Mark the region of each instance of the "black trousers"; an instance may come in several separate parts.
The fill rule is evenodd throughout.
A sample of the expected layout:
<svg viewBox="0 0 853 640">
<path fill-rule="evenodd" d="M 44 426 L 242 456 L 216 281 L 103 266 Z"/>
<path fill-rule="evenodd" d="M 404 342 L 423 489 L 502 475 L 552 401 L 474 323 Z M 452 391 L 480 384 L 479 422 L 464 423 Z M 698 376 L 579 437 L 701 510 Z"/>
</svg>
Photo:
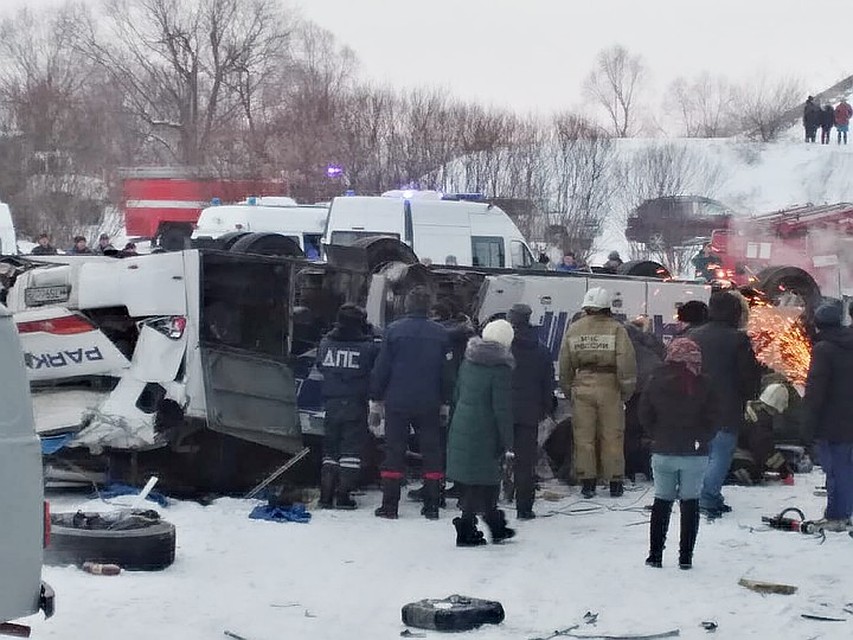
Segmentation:
<svg viewBox="0 0 853 640">
<path fill-rule="evenodd" d="M 368 403 L 367 398 L 330 398 L 325 400 L 324 438 L 323 443 L 324 453 L 323 458 L 325 463 L 346 462 L 357 467 L 368 438 L 369 433 L 367 424 L 368 412 Z"/>
<path fill-rule="evenodd" d="M 464 485 L 461 501 L 461 506 L 464 518 L 472 518 L 479 514 L 487 515 L 497 511 L 497 505 L 500 489 L 500 485 Z"/>
<path fill-rule="evenodd" d="M 532 509 L 535 497 L 535 469 L 538 448 L 537 443 L 538 425 L 532 425 L 514 424 L 514 433 L 513 450 L 515 454 L 514 468 L 516 499 L 516 507 L 518 511 L 527 511 Z"/>
<path fill-rule="evenodd" d="M 381 477 L 391 479 L 404 477 L 406 469 L 405 455 L 407 446 L 410 426 L 415 430 L 423 463 L 423 479 L 428 480 L 440 480 L 444 478 L 443 469 L 444 457 L 441 450 L 441 435 L 440 406 L 418 411 L 406 411 L 386 407 L 385 420 L 385 457 L 381 467 Z"/>
</svg>

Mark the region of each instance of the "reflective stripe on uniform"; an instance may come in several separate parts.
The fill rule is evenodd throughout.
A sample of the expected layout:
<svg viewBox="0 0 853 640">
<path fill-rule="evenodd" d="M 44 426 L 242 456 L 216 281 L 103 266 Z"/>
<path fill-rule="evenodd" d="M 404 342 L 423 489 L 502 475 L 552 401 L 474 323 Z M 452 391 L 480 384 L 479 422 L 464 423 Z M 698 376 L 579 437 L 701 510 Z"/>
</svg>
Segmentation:
<svg viewBox="0 0 853 640">
<path fill-rule="evenodd" d="M 339 461 L 341 467 L 344 468 L 356 469 L 360 469 L 361 463 L 360 458 L 356 457 L 341 457 Z"/>
<path fill-rule="evenodd" d="M 331 465 L 338 466 L 338 461 L 331 458 L 323 458 L 322 463 L 324 465 Z"/>
</svg>

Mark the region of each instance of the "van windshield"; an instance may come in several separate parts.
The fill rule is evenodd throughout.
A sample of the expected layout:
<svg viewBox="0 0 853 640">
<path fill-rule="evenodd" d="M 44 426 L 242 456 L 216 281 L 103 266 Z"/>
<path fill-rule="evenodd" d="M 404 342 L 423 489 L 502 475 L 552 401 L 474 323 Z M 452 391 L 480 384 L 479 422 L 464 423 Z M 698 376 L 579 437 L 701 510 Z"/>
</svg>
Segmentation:
<svg viewBox="0 0 853 640">
<path fill-rule="evenodd" d="M 363 238 L 374 237 L 391 237 L 400 240 L 399 234 L 393 233 L 374 231 L 358 231 L 352 230 L 350 231 L 333 231 L 331 235 L 331 244 L 343 246 L 352 246 L 357 241 Z"/>
</svg>

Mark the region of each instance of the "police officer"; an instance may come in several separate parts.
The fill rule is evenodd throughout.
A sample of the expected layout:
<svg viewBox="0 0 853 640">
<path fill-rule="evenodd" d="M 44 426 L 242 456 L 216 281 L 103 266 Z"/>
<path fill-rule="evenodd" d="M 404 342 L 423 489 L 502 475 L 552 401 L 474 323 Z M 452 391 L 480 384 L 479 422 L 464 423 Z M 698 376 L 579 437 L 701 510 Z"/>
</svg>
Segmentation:
<svg viewBox="0 0 853 640">
<path fill-rule="evenodd" d="M 365 312 L 354 304 L 346 303 L 338 310 L 336 326 L 321 340 L 317 357 L 317 365 L 323 376 L 322 390 L 325 404 L 324 441 L 324 453 L 321 471 L 321 492 L 319 504 L 321 508 L 355 509 L 357 505 L 350 494 L 357 484 L 360 472 L 361 454 L 366 444 L 370 376 L 378 353 L 378 348 L 373 336 L 364 332 Z"/>
<path fill-rule="evenodd" d="M 377 517 L 397 519 L 401 485 L 405 471 L 405 454 L 410 425 L 418 437 L 423 461 L 424 497 L 421 513 L 428 519 L 437 519 L 439 513 L 440 485 L 444 478 L 440 440 L 442 413 L 446 413 L 452 392 L 453 378 L 453 356 L 448 332 L 428 317 L 431 299 L 429 291 L 423 287 L 415 287 L 407 296 L 405 302 L 406 316 L 387 326 L 373 373 L 371 395 L 373 399 L 384 403 L 386 450 L 380 474 L 383 494 L 382 505 L 374 512 Z"/>
<path fill-rule="evenodd" d="M 582 304 L 585 315 L 569 326 L 564 337 L 559 358 L 560 384 L 565 394 L 571 398 L 575 475 L 581 481 L 583 498 L 594 497 L 599 472 L 596 442 L 600 447 L 601 474 L 610 481 L 610 493 L 613 498 L 623 495 L 625 402 L 633 395 L 636 384 L 636 367 L 635 352 L 627 332 L 623 325 L 611 316 L 611 297 L 609 291 L 595 286 L 586 292 Z"/>
<path fill-rule="evenodd" d="M 538 330 L 530 324 L 532 310 L 527 304 L 515 304 L 509 311 L 507 318 L 514 330 L 511 352 L 515 361 L 515 366 L 512 377 L 514 437 L 513 441 L 517 518 L 523 520 L 529 520 L 535 517 L 533 509 L 535 494 L 534 472 L 538 450 L 538 425 L 545 417 L 553 412 L 555 379 L 551 352 L 539 340 Z"/>
</svg>

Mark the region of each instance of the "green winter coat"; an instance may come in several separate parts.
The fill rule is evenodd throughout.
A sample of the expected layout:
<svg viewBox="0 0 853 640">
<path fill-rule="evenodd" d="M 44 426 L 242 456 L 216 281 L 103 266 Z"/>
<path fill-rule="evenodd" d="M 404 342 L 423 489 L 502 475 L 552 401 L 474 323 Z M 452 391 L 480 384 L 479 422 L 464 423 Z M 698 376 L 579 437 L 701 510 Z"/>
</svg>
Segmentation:
<svg viewBox="0 0 853 640">
<path fill-rule="evenodd" d="M 499 485 L 502 477 L 502 460 L 505 452 L 513 448 L 512 379 L 512 356 L 507 348 L 495 342 L 486 342 L 479 338 L 472 338 L 467 345 L 464 360 L 460 368 L 455 394 L 455 404 L 448 436 L 446 476 L 451 480 L 470 485 Z"/>
</svg>

